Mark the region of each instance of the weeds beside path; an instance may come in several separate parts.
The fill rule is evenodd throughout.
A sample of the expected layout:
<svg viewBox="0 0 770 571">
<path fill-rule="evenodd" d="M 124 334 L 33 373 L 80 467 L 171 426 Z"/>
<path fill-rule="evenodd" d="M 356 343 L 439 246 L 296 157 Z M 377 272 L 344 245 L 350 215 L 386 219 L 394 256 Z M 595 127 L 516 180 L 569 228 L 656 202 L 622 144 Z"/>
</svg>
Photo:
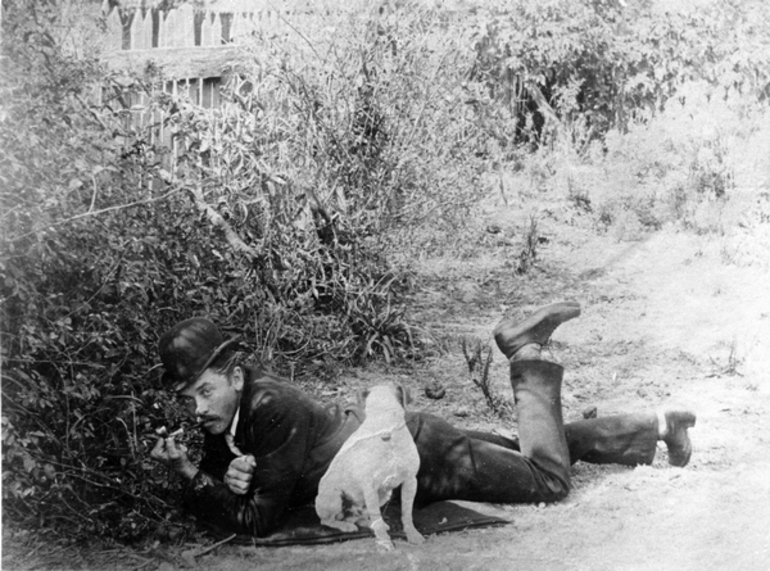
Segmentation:
<svg viewBox="0 0 770 571">
<path fill-rule="evenodd" d="M 271 549 L 224 546 L 198 559 L 198 566 L 210 569 L 442 569 L 678 569 L 766 569 L 770 563 L 770 426 L 770 388 L 766 376 L 770 354 L 770 301 L 764 284 L 770 283 L 768 263 L 750 262 L 751 244 L 761 245 L 769 232 L 765 225 L 747 229 L 727 218 L 724 233 L 696 235 L 667 227 L 636 242 L 623 242 L 591 231 L 564 205 L 542 219 L 540 261 L 528 274 L 516 275 L 514 266 L 525 209 L 492 204 L 486 216 L 502 226 L 501 234 L 490 235 L 480 222 L 475 255 L 466 259 L 425 260 L 415 303 L 417 318 L 434 332 L 433 356 L 414 370 L 372 368 L 351 371 L 344 380 L 342 394 L 363 385 L 395 379 L 411 387 L 417 408 L 427 409 L 466 427 L 515 432 L 515 415 L 504 411 L 502 419 L 489 411 L 481 393 L 468 379 L 459 340 L 470 335 L 486 342 L 495 323 L 504 312 L 526 312 L 534 306 L 558 299 L 578 299 L 585 309 L 579 319 L 562 326 L 553 337 L 552 357 L 567 366 L 564 401 L 566 419 L 578 418 L 586 407 L 597 406 L 599 414 L 652 409 L 670 402 L 691 407 L 698 412 L 698 423 L 692 434 L 695 450 L 691 464 L 683 469 L 669 468 L 663 449 L 652 467 L 628 468 L 579 464 L 574 469 L 574 492 L 563 502 L 550 506 L 500 506 L 514 521 L 509 526 L 430 537 L 423 546 L 413 547 L 399 541 L 393 554 L 381 554 L 372 542 L 361 540 L 336 545 Z M 148 569 L 169 569 L 181 563 L 179 547 L 142 553 Z M 94 561 L 107 568 L 130 568 L 134 560 L 80 550 L 81 568 Z M 510 399 L 502 356 L 495 352 L 490 377 L 494 391 Z M 426 400 L 421 387 L 438 379 L 448 391 L 441 401 Z M 742 212 L 739 202 L 728 207 Z"/>
</svg>

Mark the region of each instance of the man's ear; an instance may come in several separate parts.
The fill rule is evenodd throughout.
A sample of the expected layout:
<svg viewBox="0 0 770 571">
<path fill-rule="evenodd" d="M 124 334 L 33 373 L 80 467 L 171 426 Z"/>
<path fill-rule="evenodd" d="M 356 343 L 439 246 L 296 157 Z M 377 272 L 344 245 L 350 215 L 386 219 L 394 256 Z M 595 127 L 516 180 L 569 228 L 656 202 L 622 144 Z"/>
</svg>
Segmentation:
<svg viewBox="0 0 770 571">
<path fill-rule="evenodd" d="M 234 387 L 238 392 L 242 391 L 244 386 L 245 380 L 245 376 L 243 368 L 240 366 L 235 366 L 231 374 L 231 382 Z"/>
</svg>

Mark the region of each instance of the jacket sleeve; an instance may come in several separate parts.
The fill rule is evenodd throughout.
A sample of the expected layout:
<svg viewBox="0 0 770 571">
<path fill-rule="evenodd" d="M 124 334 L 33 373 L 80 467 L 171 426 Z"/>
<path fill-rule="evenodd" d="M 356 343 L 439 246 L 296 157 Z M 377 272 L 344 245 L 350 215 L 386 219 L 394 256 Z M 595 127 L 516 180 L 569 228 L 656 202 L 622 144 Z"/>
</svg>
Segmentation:
<svg viewBox="0 0 770 571">
<path fill-rule="evenodd" d="M 255 455 L 256 466 L 249 492 L 243 496 L 232 493 L 223 481 L 229 463 L 235 458 L 226 446 L 223 436 L 208 436 L 199 472 L 189 484 L 185 497 L 186 507 L 201 520 L 233 532 L 261 536 L 271 533 L 280 524 L 286 508 L 291 502 L 292 494 L 302 473 L 312 429 L 310 415 L 301 404 L 269 391 L 262 391 L 252 397 L 248 407 L 248 418 L 244 430 L 243 444 L 239 444 L 243 453 Z"/>
</svg>

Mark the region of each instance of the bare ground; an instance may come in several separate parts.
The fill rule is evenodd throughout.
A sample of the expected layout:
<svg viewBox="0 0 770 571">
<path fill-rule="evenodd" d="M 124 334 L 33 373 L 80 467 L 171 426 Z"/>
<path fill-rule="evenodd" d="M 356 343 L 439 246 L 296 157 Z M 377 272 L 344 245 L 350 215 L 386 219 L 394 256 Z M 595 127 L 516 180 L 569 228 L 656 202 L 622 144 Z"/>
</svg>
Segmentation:
<svg viewBox="0 0 770 571">
<path fill-rule="evenodd" d="M 717 224 L 685 232 L 670 228 L 620 241 L 612 232 L 601 234 L 566 201 L 507 204 L 491 198 L 469 251 L 474 255 L 421 260 L 413 317 L 433 333 L 426 360 L 414 369 L 374 368 L 351 371 L 343 378 L 338 398 L 348 398 L 357 387 L 395 379 L 411 387 L 416 407 L 429 410 L 467 427 L 515 433 L 515 414 L 492 414 L 468 376 L 459 340 L 470 335 L 489 343 L 491 330 L 503 314 L 523 314 L 538 305 L 566 298 L 582 302 L 583 316 L 562 326 L 554 335 L 550 357 L 567 367 L 564 391 L 565 418 L 579 418 L 586 407 L 597 406 L 599 414 L 651 410 L 668 404 L 692 407 L 698 414 L 692 462 L 685 468 L 670 468 L 663 447 L 653 466 L 633 468 L 579 464 L 573 468 L 574 492 L 556 505 L 487 506 L 513 520 L 511 525 L 432 536 L 419 548 L 399 541 L 394 552 L 382 553 L 370 539 L 313 547 L 260 548 L 225 545 L 197 558 L 196 567 L 214 570 L 416 569 L 425 570 L 507 569 L 560 570 L 681 570 L 770 570 L 770 222 L 758 212 L 768 210 L 767 199 L 749 189 L 735 193 L 728 202 L 703 205 Z M 56 553 L 4 543 L 3 569 L 61 568 L 174 569 L 191 565 L 181 552 L 200 546 L 156 546 L 142 550 L 64 549 Z M 514 273 L 525 227 L 535 204 L 541 239 L 536 266 L 522 277 Z M 496 351 L 490 375 L 498 395 L 511 399 L 503 357 Z M 442 400 L 428 400 L 421 387 L 438 379 L 448 391 Z M 498 234 L 486 231 L 489 224 L 500 226 Z"/>
</svg>

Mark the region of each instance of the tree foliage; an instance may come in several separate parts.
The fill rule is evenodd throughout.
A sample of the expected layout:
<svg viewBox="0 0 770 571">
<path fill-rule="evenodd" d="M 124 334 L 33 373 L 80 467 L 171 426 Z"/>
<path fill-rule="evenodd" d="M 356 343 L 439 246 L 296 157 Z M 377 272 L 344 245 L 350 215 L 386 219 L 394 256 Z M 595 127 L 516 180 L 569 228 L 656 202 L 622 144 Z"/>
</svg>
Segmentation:
<svg viewBox="0 0 770 571">
<path fill-rule="evenodd" d="M 760 24 L 768 17 L 768 6 L 761 2 L 713 2 L 698 10 L 666 11 L 650 0 L 623 3 L 612 0 L 581 1 L 548 0 L 543 2 L 491 3 L 491 14 L 478 20 L 474 75 L 486 84 L 492 99 L 513 107 L 516 115 L 519 138 L 539 140 L 548 119 L 552 130 L 561 121 L 585 121 L 583 132 L 593 137 L 604 135 L 612 127 L 625 128 L 630 121 L 650 119 L 688 81 L 703 79 L 715 87 L 715 96 L 727 96 L 734 92 L 754 98 L 767 98 L 770 84 L 770 65 L 767 58 L 769 37 Z"/>
</svg>

